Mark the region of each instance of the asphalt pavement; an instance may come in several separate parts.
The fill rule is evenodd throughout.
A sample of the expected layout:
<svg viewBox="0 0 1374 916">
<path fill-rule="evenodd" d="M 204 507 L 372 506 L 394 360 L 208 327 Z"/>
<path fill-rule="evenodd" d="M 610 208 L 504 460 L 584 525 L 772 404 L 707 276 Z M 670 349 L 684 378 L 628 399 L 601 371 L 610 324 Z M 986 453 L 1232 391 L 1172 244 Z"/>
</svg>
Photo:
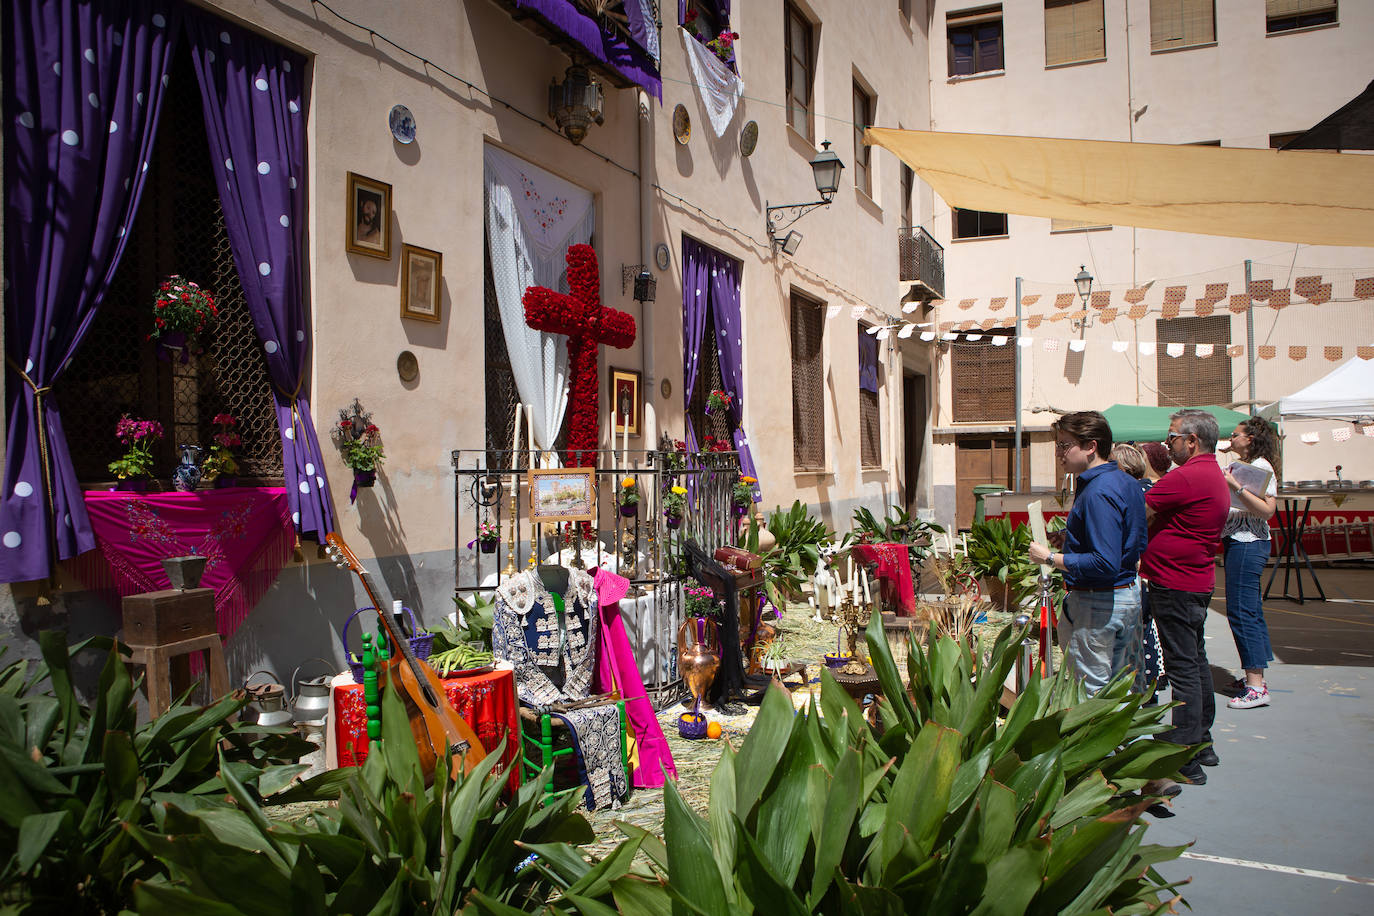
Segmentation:
<svg viewBox="0 0 1374 916">
<path fill-rule="evenodd" d="M 1181 892 L 1194 912 L 1205 914 L 1308 914 L 1367 916 L 1374 913 L 1374 569 L 1316 569 L 1329 600 L 1303 603 L 1274 599 L 1263 602 L 1276 660 L 1267 673 L 1271 705 L 1247 710 L 1228 709 L 1229 681 L 1240 673 L 1238 656 L 1225 615 L 1224 582 L 1220 573 L 1205 636 L 1216 687 L 1217 714 L 1213 734 L 1221 766 L 1206 769 L 1208 784 L 1185 788 L 1162 816 L 1149 816 L 1148 842 L 1170 845 L 1193 844 L 1183 857 L 1158 869 L 1169 879 L 1193 879 Z M 1272 594 L 1281 592 L 1282 575 Z"/>
</svg>

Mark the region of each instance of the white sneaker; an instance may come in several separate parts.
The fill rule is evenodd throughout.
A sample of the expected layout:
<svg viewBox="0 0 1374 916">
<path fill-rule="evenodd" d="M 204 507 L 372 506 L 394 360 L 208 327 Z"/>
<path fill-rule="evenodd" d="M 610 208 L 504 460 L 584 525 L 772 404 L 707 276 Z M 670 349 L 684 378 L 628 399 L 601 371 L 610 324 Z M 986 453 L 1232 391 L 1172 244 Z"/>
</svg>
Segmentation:
<svg viewBox="0 0 1374 916">
<path fill-rule="evenodd" d="M 1247 687 L 1243 693 L 1229 700 L 1227 704 L 1231 709 L 1248 709 L 1268 705 L 1270 701 L 1269 693 L 1265 685 L 1257 690 L 1252 687 Z"/>
</svg>

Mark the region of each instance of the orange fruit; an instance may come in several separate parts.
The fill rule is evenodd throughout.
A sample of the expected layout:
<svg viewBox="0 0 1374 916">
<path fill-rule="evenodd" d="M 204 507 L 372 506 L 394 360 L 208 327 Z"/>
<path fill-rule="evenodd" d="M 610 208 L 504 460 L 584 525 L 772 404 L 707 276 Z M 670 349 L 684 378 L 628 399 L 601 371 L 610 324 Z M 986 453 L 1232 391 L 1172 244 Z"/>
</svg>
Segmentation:
<svg viewBox="0 0 1374 916">
<path fill-rule="evenodd" d="M 722 733 L 722 729 L 720 723 L 716 722 L 711 722 L 707 724 L 706 734 L 709 739 L 716 739 L 720 737 Z"/>
</svg>

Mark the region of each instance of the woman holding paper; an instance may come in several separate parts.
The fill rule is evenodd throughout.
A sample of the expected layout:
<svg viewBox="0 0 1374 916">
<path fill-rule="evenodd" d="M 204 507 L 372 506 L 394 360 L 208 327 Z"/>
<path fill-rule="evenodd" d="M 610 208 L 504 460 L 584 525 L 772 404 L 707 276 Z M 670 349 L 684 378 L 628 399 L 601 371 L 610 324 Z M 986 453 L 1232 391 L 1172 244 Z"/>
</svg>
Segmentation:
<svg viewBox="0 0 1374 916">
<path fill-rule="evenodd" d="M 1230 708 L 1247 709 L 1270 704 L 1265 675 L 1266 666 L 1273 658 L 1261 600 L 1261 577 L 1271 549 L 1269 519 L 1275 514 L 1277 486 L 1275 466 L 1278 450 L 1278 439 L 1267 422 L 1253 416 L 1237 425 L 1231 436 L 1231 450 L 1241 458 L 1224 471 L 1223 475 L 1232 491 L 1230 512 L 1222 532 L 1225 568 L 1227 615 L 1245 675 L 1233 685 L 1240 693 L 1227 703 Z"/>
</svg>

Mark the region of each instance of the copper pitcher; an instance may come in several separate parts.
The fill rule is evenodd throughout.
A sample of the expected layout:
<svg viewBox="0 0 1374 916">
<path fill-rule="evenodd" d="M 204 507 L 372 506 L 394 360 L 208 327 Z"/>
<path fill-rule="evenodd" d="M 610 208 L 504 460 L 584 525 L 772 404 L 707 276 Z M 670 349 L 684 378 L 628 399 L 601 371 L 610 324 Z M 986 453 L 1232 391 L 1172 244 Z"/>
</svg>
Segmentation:
<svg viewBox="0 0 1374 916">
<path fill-rule="evenodd" d="M 699 709 L 709 692 L 720 663 L 718 624 L 713 619 L 702 617 L 689 617 L 679 629 L 677 638 L 679 671 L 694 699 L 693 711 Z"/>
</svg>

